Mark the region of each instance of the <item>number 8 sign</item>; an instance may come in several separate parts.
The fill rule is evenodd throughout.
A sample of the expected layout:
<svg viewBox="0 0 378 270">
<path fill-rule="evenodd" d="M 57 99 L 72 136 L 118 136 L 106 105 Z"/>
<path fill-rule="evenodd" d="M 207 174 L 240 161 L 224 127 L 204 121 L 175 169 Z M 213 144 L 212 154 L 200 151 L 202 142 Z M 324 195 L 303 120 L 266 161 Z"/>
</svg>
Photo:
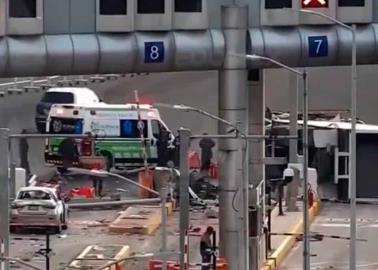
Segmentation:
<svg viewBox="0 0 378 270">
<path fill-rule="evenodd" d="M 164 46 L 164 42 L 160 41 L 156 42 L 145 42 L 144 62 L 147 63 L 160 63 L 164 62 L 165 52 Z"/>
</svg>

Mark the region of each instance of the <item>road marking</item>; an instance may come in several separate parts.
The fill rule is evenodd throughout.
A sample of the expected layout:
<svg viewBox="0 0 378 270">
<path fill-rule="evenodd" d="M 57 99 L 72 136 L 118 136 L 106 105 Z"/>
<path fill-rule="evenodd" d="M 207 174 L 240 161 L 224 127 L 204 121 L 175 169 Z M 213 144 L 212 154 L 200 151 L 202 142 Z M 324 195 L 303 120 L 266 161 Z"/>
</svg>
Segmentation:
<svg viewBox="0 0 378 270">
<path fill-rule="evenodd" d="M 337 228 L 349 228 L 350 226 L 350 224 L 344 223 L 315 223 L 314 226 L 324 227 Z M 358 228 L 378 228 L 378 224 L 357 224 Z"/>
<path fill-rule="evenodd" d="M 322 227 L 344 227 L 346 228 L 350 227 L 350 224 L 336 223 L 321 223 L 319 224 L 314 224 L 314 225 Z"/>
</svg>

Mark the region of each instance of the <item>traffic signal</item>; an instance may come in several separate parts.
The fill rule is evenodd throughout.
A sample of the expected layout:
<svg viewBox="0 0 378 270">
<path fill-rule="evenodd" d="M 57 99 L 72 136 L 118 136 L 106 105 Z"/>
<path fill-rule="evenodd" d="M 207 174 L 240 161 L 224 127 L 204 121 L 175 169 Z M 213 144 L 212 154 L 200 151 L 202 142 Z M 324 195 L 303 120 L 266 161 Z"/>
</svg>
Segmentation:
<svg viewBox="0 0 378 270">
<path fill-rule="evenodd" d="M 328 8 L 329 4 L 329 0 L 301 0 L 302 4 L 302 8 Z"/>
</svg>

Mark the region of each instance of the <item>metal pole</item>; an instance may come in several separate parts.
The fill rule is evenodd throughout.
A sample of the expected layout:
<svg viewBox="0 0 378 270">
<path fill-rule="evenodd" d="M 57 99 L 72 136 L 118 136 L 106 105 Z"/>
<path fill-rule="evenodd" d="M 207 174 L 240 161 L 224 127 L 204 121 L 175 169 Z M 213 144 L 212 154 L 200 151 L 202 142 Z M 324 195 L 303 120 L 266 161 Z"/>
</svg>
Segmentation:
<svg viewBox="0 0 378 270">
<path fill-rule="evenodd" d="M 16 178 L 16 165 L 15 156 L 14 145 L 13 140 L 9 140 L 9 154 L 10 166 L 9 170 L 10 182 L 10 198 L 13 199 L 15 198 L 16 190 L 15 186 Z"/>
<path fill-rule="evenodd" d="M 162 268 L 163 270 L 167 270 L 167 214 L 166 203 L 167 191 L 166 187 L 163 187 L 160 191 L 161 202 L 162 220 L 161 234 L 162 240 L 161 250 L 162 254 Z"/>
<path fill-rule="evenodd" d="M 351 104 L 351 120 L 352 124 L 351 129 L 350 169 L 350 229 L 350 270 L 356 270 L 356 135 L 357 113 L 357 55 L 356 32 L 356 25 L 353 24 L 352 29 L 352 75 Z"/>
<path fill-rule="evenodd" d="M 45 253 L 46 263 L 46 270 L 50 270 L 50 234 L 47 230 L 46 237 L 46 249 Z"/>
<path fill-rule="evenodd" d="M 9 129 L 0 129 L 0 181 L 1 185 L 0 196 L 0 252 L 1 257 L 9 257 L 9 180 L 8 176 L 9 162 Z M 2 261 L 0 267 L 1 270 L 9 270 L 9 261 Z"/>
<path fill-rule="evenodd" d="M 241 145 L 241 149 L 243 165 L 242 170 L 242 177 L 244 194 L 243 199 L 243 209 L 244 211 L 243 216 L 244 220 L 243 232 L 245 249 L 245 253 L 244 257 L 245 261 L 245 269 L 250 269 L 250 262 L 249 243 L 250 239 L 249 226 L 249 175 L 248 170 L 249 172 L 248 146 L 248 142 L 246 138 L 242 137 L 241 138 L 241 143 L 245 145 Z"/>
<path fill-rule="evenodd" d="M 303 129 L 302 133 L 303 137 L 303 176 L 304 180 L 303 189 L 303 210 L 304 208 L 303 215 L 304 225 L 303 258 L 304 270 L 310 270 L 310 245 L 309 238 L 310 234 L 309 229 L 309 216 L 308 193 L 308 84 L 307 73 L 308 72 L 304 71 L 302 76 L 303 80 Z"/>
<path fill-rule="evenodd" d="M 180 152 L 180 157 L 179 155 L 180 162 L 179 166 L 180 172 L 180 193 L 179 197 L 180 209 L 180 270 L 185 270 L 185 235 L 187 230 L 189 226 L 189 203 L 190 205 L 188 189 L 189 191 L 189 169 L 188 165 L 187 156 L 189 148 L 190 138 L 190 130 L 182 128 L 180 128 L 178 132 L 179 134 L 180 144 L 179 148 Z"/>
<path fill-rule="evenodd" d="M 290 135 L 293 136 L 297 136 L 298 134 L 298 123 L 297 125 L 298 119 L 298 81 L 299 77 L 296 75 L 292 73 L 290 73 L 290 82 L 289 87 L 290 87 L 289 91 L 290 101 Z M 297 146 L 298 142 L 295 140 L 289 140 L 289 159 L 290 163 L 296 163 L 298 159 L 297 156 Z"/>
</svg>

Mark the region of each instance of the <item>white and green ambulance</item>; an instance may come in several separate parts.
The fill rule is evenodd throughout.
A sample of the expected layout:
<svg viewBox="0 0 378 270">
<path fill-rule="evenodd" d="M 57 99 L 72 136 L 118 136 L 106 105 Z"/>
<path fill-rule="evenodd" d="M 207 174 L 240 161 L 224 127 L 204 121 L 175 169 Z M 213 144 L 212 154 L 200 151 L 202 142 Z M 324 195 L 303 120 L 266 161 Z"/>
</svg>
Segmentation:
<svg viewBox="0 0 378 270">
<path fill-rule="evenodd" d="M 90 132 L 95 141 L 95 147 L 96 153 L 106 157 L 107 167 L 127 168 L 143 166 L 144 162 L 142 152 L 140 136 L 140 127 L 143 127 L 143 136 L 146 140 L 146 151 L 148 164 L 153 165 L 157 163 L 157 141 L 161 132 L 164 130 L 169 132 L 169 143 L 173 143 L 174 137 L 160 117 L 159 111 L 150 105 L 140 105 L 139 110 L 140 122 L 138 119 L 138 110 L 136 104 L 115 105 L 113 104 L 100 103 L 98 104 L 88 105 L 56 104 L 51 107 L 46 124 L 46 132 L 52 134 L 73 134 L 84 135 Z M 59 147 L 65 137 L 60 138 L 51 138 L 46 140 L 45 157 L 46 163 L 58 166 L 63 164 L 62 159 L 59 154 Z M 78 146 L 81 140 L 76 140 Z"/>
</svg>

